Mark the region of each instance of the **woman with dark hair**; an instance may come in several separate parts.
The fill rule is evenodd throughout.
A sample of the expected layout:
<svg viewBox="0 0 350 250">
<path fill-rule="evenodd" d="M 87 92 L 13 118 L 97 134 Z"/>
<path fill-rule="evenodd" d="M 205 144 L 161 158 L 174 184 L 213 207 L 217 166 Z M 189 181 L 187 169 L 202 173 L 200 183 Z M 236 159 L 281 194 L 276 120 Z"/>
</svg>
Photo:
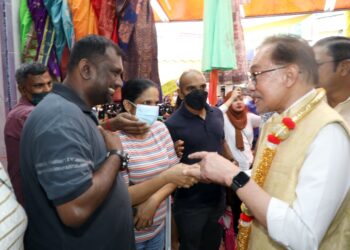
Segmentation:
<svg viewBox="0 0 350 250">
<path fill-rule="evenodd" d="M 165 234 L 166 198 L 174 191 L 177 186 L 188 187 L 192 186 L 197 180 L 189 178 L 183 175 L 183 171 L 186 166 L 182 163 L 178 164 L 179 160 L 176 155 L 173 142 L 165 125 L 157 120 L 158 114 L 158 110 L 159 92 L 156 86 L 152 81 L 141 79 L 127 81 L 122 88 L 122 102 L 124 111 L 134 115 L 140 120 L 147 123 L 150 127 L 149 131 L 140 135 L 132 135 L 122 131 L 117 132 L 122 142 L 124 151 L 130 155 L 127 171 L 123 172 L 124 177 L 129 186 L 129 192 L 133 206 L 136 207 L 136 213 L 134 218 L 136 243 L 137 249 L 164 249 Z"/>
</svg>

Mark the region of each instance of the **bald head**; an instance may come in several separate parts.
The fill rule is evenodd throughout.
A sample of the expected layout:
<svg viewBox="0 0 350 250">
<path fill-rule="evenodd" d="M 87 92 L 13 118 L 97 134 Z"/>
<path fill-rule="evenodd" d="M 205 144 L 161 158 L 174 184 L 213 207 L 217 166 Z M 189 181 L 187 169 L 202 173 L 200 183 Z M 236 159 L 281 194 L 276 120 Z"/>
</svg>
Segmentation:
<svg viewBox="0 0 350 250">
<path fill-rule="evenodd" d="M 202 72 L 199 71 L 194 69 L 190 69 L 182 73 L 182 74 L 179 80 L 179 86 L 181 90 L 186 84 L 193 82 L 198 82 L 205 83 L 206 81 L 206 80 Z"/>
</svg>

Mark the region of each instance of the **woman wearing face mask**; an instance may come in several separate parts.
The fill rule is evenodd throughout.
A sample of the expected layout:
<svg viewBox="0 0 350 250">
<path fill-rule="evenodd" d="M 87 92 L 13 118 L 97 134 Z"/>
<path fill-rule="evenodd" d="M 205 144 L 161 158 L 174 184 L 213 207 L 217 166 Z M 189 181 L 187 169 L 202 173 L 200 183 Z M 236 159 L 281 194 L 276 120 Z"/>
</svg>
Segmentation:
<svg viewBox="0 0 350 250">
<path fill-rule="evenodd" d="M 158 108 L 159 92 L 155 84 L 149 80 L 137 79 L 126 82 L 122 88 L 122 100 L 124 111 L 133 114 L 140 120 L 147 123 L 150 127 L 150 130 L 144 134 L 138 135 L 132 135 L 122 131 L 117 132 L 119 135 L 125 152 L 129 153 L 130 159 L 128 165 L 128 170 L 123 172 L 124 177 L 129 186 L 129 192 L 133 206 L 136 207 L 136 214 L 134 218 L 136 245 L 137 249 L 163 249 L 165 237 L 165 226 L 166 206 L 165 199 L 174 191 L 177 186 L 189 187 L 198 181 L 185 176 L 184 177 L 183 172 L 185 165 L 180 163 L 176 155 L 173 143 L 169 133 L 166 127 L 163 123 L 156 121 L 158 116 Z"/>
</svg>

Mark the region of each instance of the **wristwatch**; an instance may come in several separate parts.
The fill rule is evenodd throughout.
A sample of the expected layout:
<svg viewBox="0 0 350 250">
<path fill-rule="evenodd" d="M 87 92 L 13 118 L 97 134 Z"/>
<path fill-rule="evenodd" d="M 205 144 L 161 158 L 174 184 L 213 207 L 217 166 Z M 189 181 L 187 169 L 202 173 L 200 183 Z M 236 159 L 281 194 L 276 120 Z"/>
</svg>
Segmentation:
<svg viewBox="0 0 350 250">
<path fill-rule="evenodd" d="M 233 177 L 231 187 L 234 192 L 235 192 L 240 188 L 244 186 L 248 182 L 250 178 L 245 172 L 242 171 L 237 174 L 237 175 Z"/>
<path fill-rule="evenodd" d="M 107 157 L 112 156 L 110 155 L 115 155 L 119 156 L 119 157 L 121 161 L 121 166 L 120 170 L 125 171 L 123 170 L 128 170 L 127 168 L 130 157 L 127 153 L 122 150 L 116 149 L 114 149 L 107 152 Z"/>
</svg>

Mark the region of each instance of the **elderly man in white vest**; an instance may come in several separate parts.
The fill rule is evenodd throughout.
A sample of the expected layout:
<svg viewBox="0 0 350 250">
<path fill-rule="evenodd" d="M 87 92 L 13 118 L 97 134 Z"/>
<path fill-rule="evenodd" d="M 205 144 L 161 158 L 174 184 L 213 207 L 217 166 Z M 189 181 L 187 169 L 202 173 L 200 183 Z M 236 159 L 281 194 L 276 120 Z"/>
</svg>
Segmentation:
<svg viewBox="0 0 350 250">
<path fill-rule="evenodd" d="M 302 39 L 292 36 L 276 36 L 267 38 L 259 48 L 250 68 L 250 88 L 256 101 L 257 108 L 260 113 L 271 111 L 276 112 L 263 127 L 258 144 L 258 148 L 251 177 L 240 171 L 238 167 L 214 153 L 198 152 L 189 157 L 202 159 L 200 171 L 188 169 L 187 175 L 201 176 L 202 180 L 215 182 L 231 187 L 242 201 L 238 241 L 239 249 L 269 250 L 274 249 L 301 249 L 305 250 L 350 249 L 350 198 L 348 193 L 350 185 L 350 142 L 349 131 L 340 115 L 326 104 L 325 91 L 314 87 L 318 82 L 318 70 L 312 48 Z"/>
</svg>

